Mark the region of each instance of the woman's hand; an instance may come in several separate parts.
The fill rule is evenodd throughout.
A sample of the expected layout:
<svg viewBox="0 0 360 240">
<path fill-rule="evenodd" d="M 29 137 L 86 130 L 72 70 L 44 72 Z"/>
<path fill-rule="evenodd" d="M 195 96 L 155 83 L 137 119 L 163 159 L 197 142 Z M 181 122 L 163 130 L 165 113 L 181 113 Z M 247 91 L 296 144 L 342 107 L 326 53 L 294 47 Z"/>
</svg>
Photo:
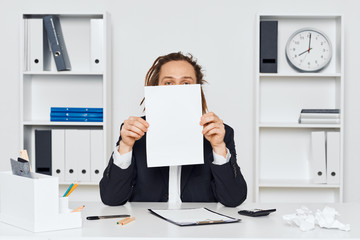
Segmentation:
<svg viewBox="0 0 360 240">
<path fill-rule="evenodd" d="M 223 122 L 217 115 L 212 112 L 211 112 L 204 114 L 201 118 L 200 125 L 204 127 L 202 132 L 205 137 L 210 143 L 211 144 L 214 151 L 216 153 L 225 157 L 226 158 L 227 151 L 226 149 L 226 145 L 224 141 L 225 132 L 225 128 Z"/>
<path fill-rule="evenodd" d="M 136 117 L 132 116 L 125 120 L 120 132 L 121 138 L 121 140 L 119 144 L 119 148 L 118 150 L 121 155 L 131 151 L 135 142 L 144 136 L 145 132 L 147 132 L 149 126 L 148 122 L 141 118 L 142 117 Z"/>
</svg>

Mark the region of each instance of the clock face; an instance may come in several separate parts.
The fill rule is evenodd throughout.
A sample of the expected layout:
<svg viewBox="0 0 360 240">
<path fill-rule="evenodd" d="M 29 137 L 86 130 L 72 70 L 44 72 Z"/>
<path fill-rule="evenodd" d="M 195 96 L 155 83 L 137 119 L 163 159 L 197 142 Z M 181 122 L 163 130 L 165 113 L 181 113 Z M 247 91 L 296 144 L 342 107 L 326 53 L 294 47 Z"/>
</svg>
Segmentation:
<svg viewBox="0 0 360 240">
<path fill-rule="evenodd" d="M 286 56 L 289 63 L 292 67 L 299 71 L 304 72 L 317 72 L 321 70 L 327 66 L 331 60 L 332 54 L 332 50 L 331 43 L 325 34 L 317 30 L 309 28 L 305 28 L 299 30 L 292 34 L 287 43 L 286 48 Z"/>
</svg>

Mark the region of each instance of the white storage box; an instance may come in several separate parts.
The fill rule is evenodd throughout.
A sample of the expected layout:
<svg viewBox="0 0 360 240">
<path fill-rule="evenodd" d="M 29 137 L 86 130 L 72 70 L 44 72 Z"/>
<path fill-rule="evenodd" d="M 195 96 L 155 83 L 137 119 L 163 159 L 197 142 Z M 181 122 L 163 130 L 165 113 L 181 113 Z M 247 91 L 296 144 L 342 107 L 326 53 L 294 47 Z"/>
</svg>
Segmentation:
<svg viewBox="0 0 360 240">
<path fill-rule="evenodd" d="M 4 222 L 11 225 L 31 231 L 36 232 L 48 231 L 72 228 L 77 228 L 82 226 L 81 212 L 75 212 L 59 213 L 59 189 L 58 178 L 41 174 L 34 173 L 35 179 L 14 175 L 10 172 L 0 172 L 0 221 Z"/>
</svg>

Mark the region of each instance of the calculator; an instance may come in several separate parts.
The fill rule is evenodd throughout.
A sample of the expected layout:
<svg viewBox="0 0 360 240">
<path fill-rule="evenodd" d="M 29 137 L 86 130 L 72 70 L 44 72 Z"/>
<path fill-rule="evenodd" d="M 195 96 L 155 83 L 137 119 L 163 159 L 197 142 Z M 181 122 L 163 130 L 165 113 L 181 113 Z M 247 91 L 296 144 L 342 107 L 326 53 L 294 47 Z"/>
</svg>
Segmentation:
<svg viewBox="0 0 360 240">
<path fill-rule="evenodd" d="M 271 212 L 275 212 L 277 210 L 275 209 L 252 209 L 250 210 L 242 210 L 238 211 L 239 214 L 253 217 L 266 216 L 270 214 Z"/>
</svg>

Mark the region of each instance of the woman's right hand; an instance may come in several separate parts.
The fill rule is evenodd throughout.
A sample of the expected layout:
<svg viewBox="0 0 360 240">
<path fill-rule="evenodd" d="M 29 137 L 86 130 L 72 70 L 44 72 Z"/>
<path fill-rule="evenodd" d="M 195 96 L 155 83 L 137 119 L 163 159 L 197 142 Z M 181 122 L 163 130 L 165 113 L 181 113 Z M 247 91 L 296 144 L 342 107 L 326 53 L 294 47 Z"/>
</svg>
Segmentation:
<svg viewBox="0 0 360 240">
<path fill-rule="evenodd" d="M 121 139 L 118 150 L 121 155 L 131 151 L 135 142 L 144 136 L 145 132 L 147 132 L 149 126 L 148 122 L 141 118 L 142 117 L 136 117 L 132 116 L 125 120 L 120 132 L 121 138 Z"/>
</svg>

